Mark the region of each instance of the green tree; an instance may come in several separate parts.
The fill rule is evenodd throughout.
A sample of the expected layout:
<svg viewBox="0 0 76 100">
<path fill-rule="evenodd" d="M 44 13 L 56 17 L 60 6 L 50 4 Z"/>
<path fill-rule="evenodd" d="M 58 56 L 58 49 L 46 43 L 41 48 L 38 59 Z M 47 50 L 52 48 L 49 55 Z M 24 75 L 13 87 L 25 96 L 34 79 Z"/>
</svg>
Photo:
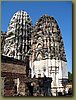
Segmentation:
<svg viewBox="0 0 76 100">
<path fill-rule="evenodd" d="M 68 72 L 68 81 L 72 81 L 72 73 L 70 72 Z"/>
</svg>

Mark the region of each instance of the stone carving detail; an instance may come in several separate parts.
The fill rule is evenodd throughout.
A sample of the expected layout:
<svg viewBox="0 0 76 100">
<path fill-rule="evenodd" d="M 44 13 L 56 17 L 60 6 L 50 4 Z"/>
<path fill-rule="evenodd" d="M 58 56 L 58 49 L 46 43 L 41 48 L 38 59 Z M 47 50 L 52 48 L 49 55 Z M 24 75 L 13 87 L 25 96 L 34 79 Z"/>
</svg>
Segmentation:
<svg viewBox="0 0 76 100">
<path fill-rule="evenodd" d="M 45 15 L 41 17 L 35 25 L 34 28 L 32 35 L 32 42 L 33 40 L 32 46 L 33 48 L 32 49 L 36 51 L 34 52 L 38 52 L 42 51 L 43 53 L 43 58 L 42 59 L 46 58 L 47 56 L 49 58 L 50 56 L 51 59 L 56 58 L 54 59 L 59 59 L 65 61 L 66 61 L 66 57 L 64 47 L 62 36 L 61 32 L 57 23 L 55 19 L 54 18 L 47 15 Z"/>
<path fill-rule="evenodd" d="M 4 47 L 4 55 L 8 55 L 6 56 L 17 58 L 15 59 L 25 60 L 26 53 L 27 53 L 30 48 L 31 42 L 31 37 L 32 23 L 30 16 L 24 11 L 20 10 L 22 11 L 19 11 L 13 15 L 13 16 L 9 24 L 7 34 L 7 38 L 5 39 L 5 43 L 6 43 Z"/>
</svg>

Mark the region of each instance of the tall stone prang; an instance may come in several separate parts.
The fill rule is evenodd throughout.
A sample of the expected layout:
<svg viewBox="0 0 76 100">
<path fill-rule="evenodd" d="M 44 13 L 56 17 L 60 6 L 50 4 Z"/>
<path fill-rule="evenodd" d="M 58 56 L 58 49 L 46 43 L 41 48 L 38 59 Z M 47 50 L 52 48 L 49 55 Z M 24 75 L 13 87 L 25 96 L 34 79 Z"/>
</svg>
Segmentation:
<svg viewBox="0 0 76 100">
<path fill-rule="evenodd" d="M 31 40 L 31 35 L 32 25 L 32 21 L 30 17 L 27 13 L 28 12 L 26 12 L 22 10 L 21 10 L 17 12 L 13 15 L 13 16 L 9 24 L 7 34 L 6 33 L 7 36 L 5 40 L 4 53 L 3 54 L 9 57 L 13 57 L 17 59 L 25 61 L 25 59 L 30 48 Z"/>
<path fill-rule="evenodd" d="M 59 27 L 55 19 L 53 18 L 55 17 L 51 17 L 45 14 L 45 15 L 42 16 L 35 25 L 32 33 L 31 40 L 31 46 L 32 52 L 30 64 L 32 77 L 34 77 L 34 76 L 38 78 L 39 77 L 44 77 L 44 75 L 47 77 L 52 77 L 52 88 L 56 88 L 63 87 L 63 82 L 67 80 L 68 78 L 68 74 L 67 63 L 64 47 L 64 45 L 61 32 Z"/>
</svg>

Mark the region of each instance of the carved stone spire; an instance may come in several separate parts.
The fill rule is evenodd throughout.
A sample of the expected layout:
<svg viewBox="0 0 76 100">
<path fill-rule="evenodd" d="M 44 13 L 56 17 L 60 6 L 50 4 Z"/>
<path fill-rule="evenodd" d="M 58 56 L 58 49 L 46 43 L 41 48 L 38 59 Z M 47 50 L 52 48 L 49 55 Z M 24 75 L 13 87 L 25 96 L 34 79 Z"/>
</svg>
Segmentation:
<svg viewBox="0 0 76 100">
<path fill-rule="evenodd" d="M 44 59 L 47 57 L 48 58 L 50 57 L 51 59 L 56 58 L 54 59 L 59 59 L 65 61 L 66 61 L 66 57 L 64 47 L 62 36 L 61 32 L 57 23 L 55 19 L 53 18 L 55 17 L 51 17 L 46 14 L 47 15 L 43 15 L 38 21 L 35 25 L 34 28 L 34 32 L 32 34 L 32 38 L 33 42 L 32 44 L 34 48 L 35 52 L 34 57 L 34 59 L 37 59 L 38 58 L 38 54 L 42 56 L 41 58 Z"/>
<path fill-rule="evenodd" d="M 17 59 L 24 60 L 25 60 L 26 54 L 30 48 L 31 38 L 32 23 L 30 16 L 25 11 L 21 10 L 21 11 L 16 12 L 13 16 L 9 24 L 7 33 L 7 37 L 5 41 L 6 43 L 4 47 L 4 54 L 10 57 L 13 57 Z"/>
</svg>

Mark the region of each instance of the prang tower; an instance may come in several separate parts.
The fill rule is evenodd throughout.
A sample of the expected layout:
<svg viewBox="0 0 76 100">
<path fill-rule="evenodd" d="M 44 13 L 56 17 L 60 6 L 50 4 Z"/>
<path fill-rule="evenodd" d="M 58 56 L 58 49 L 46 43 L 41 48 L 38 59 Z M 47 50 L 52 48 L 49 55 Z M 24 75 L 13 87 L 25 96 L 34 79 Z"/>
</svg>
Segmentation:
<svg viewBox="0 0 76 100">
<path fill-rule="evenodd" d="M 6 36 L 4 49 L 4 53 L 3 54 L 7 56 L 16 58 L 17 59 L 25 61 L 26 55 L 27 57 L 27 52 L 29 51 L 31 43 L 31 37 L 32 23 L 30 16 L 27 14 L 28 13 L 22 10 L 21 10 L 17 12 L 13 15 L 13 16 L 9 24 L 8 29 Z"/>
<path fill-rule="evenodd" d="M 53 18 L 55 17 L 51 17 L 45 14 L 45 15 L 42 16 L 35 25 L 33 29 L 31 40 L 31 46 L 32 52 L 30 64 L 32 74 L 31 72 L 32 77 L 36 76 L 35 77 L 37 78 L 40 77 L 44 77 L 44 75 L 47 77 L 52 77 L 52 88 L 57 87 L 55 88 L 63 87 L 63 83 L 68 79 L 68 74 L 67 63 L 64 47 L 62 36 L 60 29 L 55 19 Z"/>
</svg>

